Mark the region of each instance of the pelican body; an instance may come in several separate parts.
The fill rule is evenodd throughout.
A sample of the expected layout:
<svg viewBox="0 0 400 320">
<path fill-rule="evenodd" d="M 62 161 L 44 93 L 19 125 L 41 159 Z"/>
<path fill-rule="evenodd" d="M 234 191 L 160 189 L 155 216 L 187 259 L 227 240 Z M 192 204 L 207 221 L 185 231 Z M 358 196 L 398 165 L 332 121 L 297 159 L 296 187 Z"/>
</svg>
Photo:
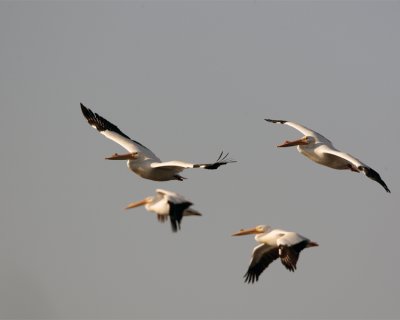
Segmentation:
<svg viewBox="0 0 400 320">
<path fill-rule="evenodd" d="M 227 158 L 228 154 L 221 153 L 216 162 L 203 164 L 196 164 L 180 161 L 173 161 L 163 162 L 149 149 L 139 142 L 131 139 L 116 126 L 96 113 L 93 112 L 81 103 L 81 109 L 84 116 L 90 125 L 96 129 L 107 138 L 112 140 L 130 152 L 126 154 L 115 154 L 105 159 L 111 160 L 127 160 L 127 167 L 142 178 L 157 181 L 179 180 L 181 181 L 185 178 L 178 174 L 185 169 L 191 168 L 216 169 L 221 166 L 235 161 Z"/>
<path fill-rule="evenodd" d="M 269 122 L 284 124 L 294 128 L 301 132 L 304 136 L 298 140 L 290 141 L 286 141 L 277 147 L 284 147 L 297 146 L 297 150 L 302 154 L 311 160 L 317 163 L 334 169 L 343 170 L 350 170 L 356 172 L 362 172 L 369 178 L 377 182 L 390 194 L 390 190 L 377 172 L 356 158 L 349 154 L 338 150 L 333 146 L 332 142 L 320 134 L 299 124 L 293 122 L 281 120 L 264 119 Z"/>
<path fill-rule="evenodd" d="M 244 235 L 255 234 L 255 240 L 260 244 L 253 249 L 252 258 L 248 270 L 244 276 L 245 282 L 250 283 L 256 282 L 263 271 L 276 259 L 280 258 L 282 264 L 290 271 L 295 272 L 300 252 L 304 249 L 310 247 L 319 246 L 316 242 L 311 241 L 307 238 L 295 232 L 292 232 L 279 229 L 272 229 L 270 226 L 260 225 L 257 227 L 245 230 L 243 229 L 232 235 L 235 236 L 240 236 Z"/>
<path fill-rule="evenodd" d="M 125 209 L 131 209 L 140 206 L 144 205 L 147 211 L 155 212 L 159 221 L 164 222 L 170 218 L 171 226 L 173 232 L 177 232 L 180 228 L 183 216 L 201 216 L 201 213 L 191 208 L 190 207 L 194 204 L 183 197 L 183 196 L 177 193 L 161 189 L 156 189 L 156 193 L 155 196 L 150 196 L 140 201 L 130 203 Z"/>
</svg>

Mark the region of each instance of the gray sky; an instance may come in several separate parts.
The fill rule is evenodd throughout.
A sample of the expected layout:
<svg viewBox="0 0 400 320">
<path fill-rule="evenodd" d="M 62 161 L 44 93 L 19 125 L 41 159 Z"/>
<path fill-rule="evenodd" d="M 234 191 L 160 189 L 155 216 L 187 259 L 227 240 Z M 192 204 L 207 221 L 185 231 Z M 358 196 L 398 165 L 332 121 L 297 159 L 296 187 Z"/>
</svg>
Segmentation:
<svg viewBox="0 0 400 320">
<path fill-rule="evenodd" d="M 28 2 L 0 1 L 0 101 L 2 108 L 0 131 L 2 138 L 0 252 L 0 318 L 22 318 L 245 319 L 296 319 L 400 318 L 400 253 L 398 246 L 399 135 L 400 65 L 400 5 L 399 1 L 342 2 L 144 2 Z M 188 180 L 159 183 L 142 179 L 127 170 L 125 162 L 105 161 L 104 157 L 124 150 L 89 127 L 79 110 L 80 101 L 120 127 L 125 133 L 153 150 L 162 160 L 213 161 L 223 149 L 239 162 L 213 171 L 193 170 L 182 173 Z M 297 231 L 321 245 L 302 253 L 296 273 L 287 272 L 279 262 L 272 263 L 254 286 L 242 282 L 255 242 L 253 237 L 232 238 L 231 233 L 260 223 Z M 314 164 L 292 149 L 276 149 L 277 143 L 301 136 L 292 128 L 265 123 L 266 117 L 296 121 L 316 130 L 332 140 L 336 147 L 361 159 L 379 172 L 393 193 L 388 195 L 381 186 L 360 174 L 336 171 Z M 168 225 L 158 224 L 154 215 L 140 209 L 124 212 L 125 204 L 152 194 L 157 187 L 178 192 L 192 200 L 204 216 L 184 219 L 181 232 L 173 234 Z"/>
</svg>

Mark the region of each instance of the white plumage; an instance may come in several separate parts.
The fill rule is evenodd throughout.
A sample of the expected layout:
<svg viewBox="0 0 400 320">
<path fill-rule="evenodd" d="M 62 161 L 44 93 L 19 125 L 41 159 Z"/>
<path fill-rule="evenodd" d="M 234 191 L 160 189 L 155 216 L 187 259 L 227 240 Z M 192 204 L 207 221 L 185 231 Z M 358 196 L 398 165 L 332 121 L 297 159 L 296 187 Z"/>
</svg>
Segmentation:
<svg viewBox="0 0 400 320">
<path fill-rule="evenodd" d="M 251 261 L 248 270 L 244 276 L 245 282 L 252 283 L 258 280 L 261 273 L 275 260 L 279 258 L 284 266 L 290 271 L 295 271 L 300 252 L 304 249 L 309 247 L 318 246 L 318 244 L 295 232 L 291 232 L 279 229 L 272 229 L 270 226 L 260 225 L 257 227 L 245 230 L 241 230 L 232 236 L 239 236 L 251 234 L 256 234 L 255 239 L 260 244 L 254 248 Z"/>
<path fill-rule="evenodd" d="M 183 196 L 177 193 L 161 189 L 156 189 L 156 193 L 154 196 L 150 196 L 140 201 L 130 203 L 125 209 L 129 209 L 144 205 L 147 211 L 155 212 L 159 221 L 164 223 L 169 217 L 170 219 L 172 231 L 176 232 L 180 229 L 181 221 L 183 216 L 201 216 L 201 213 L 191 208 L 190 207 L 194 204 L 183 197 Z"/>
<path fill-rule="evenodd" d="M 286 141 L 277 147 L 284 147 L 297 146 L 297 150 L 302 154 L 311 160 L 317 163 L 334 169 L 345 170 L 347 169 L 356 172 L 361 172 L 371 179 L 377 181 L 386 191 L 390 193 L 390 190 L 377 172 L 356 158 L 349 154 L 338 150 L 333 146 L 332 142 L 320 134 L 301 125 L 293 122 L 281 120 L 264 119 L 269 122 L 284 124 L 290 126 L 299 131 L 304 135 L 302 138 L 292 141 Z"/>
<path fill-rule="evenodd" d="M 157 181 L 180 180 L 185 179 L 178 174 L 185 169 L 192 168 L 217 169 L 219 166 L 234 162 L 236 162 L 227 158 L 228 154 L 221 153 L 216 162 L 203 164 L 196 164 L 180 161 L 173 161 L 163 162 L 149 149 L 142 144 L 130 138 L 122 132 L 119 128 L 88 108 L 81 104 L 81 110 L 88 123 L 106 137 L 117 143 L 130 152 L 122 155 L 116 154 L 107 158 L 109 160 L 127 160 L 127 167 L 143 178 Z"/>
</svg>

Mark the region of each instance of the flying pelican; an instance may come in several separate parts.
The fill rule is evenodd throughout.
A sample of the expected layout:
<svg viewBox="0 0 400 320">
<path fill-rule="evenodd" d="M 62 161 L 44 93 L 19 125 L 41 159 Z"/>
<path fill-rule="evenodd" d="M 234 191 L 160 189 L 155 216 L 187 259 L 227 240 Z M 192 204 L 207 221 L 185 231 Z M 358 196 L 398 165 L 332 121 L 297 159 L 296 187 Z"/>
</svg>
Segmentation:
<svg viewBox="0 0 400 320">
<path fill-rule="evenodd" d="M 131 139 L 126 135 L 116 126 L 96 113 L 87 108 L 81 103 L 81 110 L 88 123 L 106 137 L 117 143 L 130 152 L 122 155 L 116 154 L 107 158 L 109 160 L 127 160 L 127 167 L 143 178 L 157 181 L 180 180 L 186 179 L 178 174 L 185 169 L 190 168 L 217 169 L 219 166 L 229 164 L 227 163 L 237 162 L 227 158 L 228 154 L 221 153 L 216 162 L 205 164 L 194 164 L 181 161 L 173 161 L 163 162 L 150 150 L 139 142 Z"/>
<path fill-rule="evenodd" d="M 181 195 L 177 193 L 161 189 L 156 189 L 156 195 L 147 197 L 140 201 L 130 203 L 125 209 L 129 209 L 144 205 L 146 210 L 149 211 L 155 212 L 159 221 L 164 222 L 168 219 L 168 215 L 169 216 L 173 233 L 177 231 L 180 227 L 181 221 L 183 216 L 201 216 L 201 213 L 198 212 L 190 207 L 193 203 L 187 200 Z"/>
<path fill-rule="evenodd" d="M 337 150 L 329 140 L 320 134 L 301 125 L 296 123 L 283 120 L 264 119 L 269 122 L 284 124 L 292 127 L 301 132 L 304 136 L 300 139 L 292 141 L 286 141 L 277 147 L 284 147 L 297 146 L 297 150 L 302 154 L 311 160 L 322 165 L 335 169 L 343 170 L 344 169 L 348 169 L 355 172 L 362 172 L 369 178 L 379 183 L 386 191 L 390 193 L 389 189 L 378 173 L 374 170 L 349 154 Z"/>
<path fill-rule="evenodd" d="M 253 249 L 252 258 L 247 272 L 244 276 L 245 282 L 250 283 L 257 281 L 261 273 L 276 259 L 280 258 L 282 263 L 288 270 L 293 272 L 295 271 L 300 252 L 304 249 L 310 247 L 318 246 L 317 243 L 310 240 L 295 232 L 290 232 L 278 229 L 273 230 L 270 226 L 260 225 L 254 228 L 245 230 L 242 229 L 238 232 L 233 234 L 233 236 L 239 236 L 251 234 L 256 234 L 255 239 L 260 244 Z"/>
</svg>

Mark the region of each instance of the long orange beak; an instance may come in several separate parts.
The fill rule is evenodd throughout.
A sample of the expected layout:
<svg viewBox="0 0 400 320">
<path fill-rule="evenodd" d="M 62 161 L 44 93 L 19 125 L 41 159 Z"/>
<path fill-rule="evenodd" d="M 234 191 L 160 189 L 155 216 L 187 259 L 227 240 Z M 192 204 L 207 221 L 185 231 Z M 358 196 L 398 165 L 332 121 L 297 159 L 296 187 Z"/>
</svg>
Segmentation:
<svg viewBox="0 0 400 320">
<path fill-rule="evenodd" d="M 116 153 L 113 155 L 109 157 L 107 157 L 104 159 L 111 160 L 133 160 L 138 158 L 138 153 L 136 152 L 132 152 L 134 153 L 123 154 L 121 155 Z"/>
<path fill-rule="evenodd" d="M 252 234 L 261 233 L 256 229 L 258 228 L 253 228 L 249 229 L 242 229 L 238 232 L 231 235 L 233 236 L 239 236 Z"/>
<path fill-rule="evenodd" d="M 148 198 L 145 198 L 145 199 L 135 202 L 130 203 L 125 209 L 130 209 L 140 206 L 147 204 L 149 202 Z"/>
<path fill-rule="evenodd" d="M 302 137 L 302 138 L 297 140 L 291 141 L 286 141 L 282 144 L 277 146 L 278 147 L 287 147 L 301 145 L 307 145 L 308 143 L 306 137 Z"/>
</svg>

